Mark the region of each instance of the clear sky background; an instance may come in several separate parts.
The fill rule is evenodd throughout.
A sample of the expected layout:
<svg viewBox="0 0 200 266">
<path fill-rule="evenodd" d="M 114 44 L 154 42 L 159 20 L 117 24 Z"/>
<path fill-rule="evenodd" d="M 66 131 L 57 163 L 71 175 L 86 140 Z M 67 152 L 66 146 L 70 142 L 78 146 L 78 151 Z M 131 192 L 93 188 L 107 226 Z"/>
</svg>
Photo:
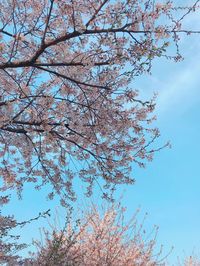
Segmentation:
<svg viewBox="0 0 200 266">
<path fill-rule="evenodd" d="M 183 36 L 180 43 L 181 52 L 185 58 L 184 62 L 176 63 L 160 59 L 155 60 L 153 67 L 151 76 L 143 76 L 133 83 L 133 87 L 139 89 L 145 97 L 151 97 L 154 92 L 158 92 L 157 105 L 156 111 L 157 119 L 156 124 L 160 130 L 161 136 L 157 146 L 170 140 L 173 149 L 165 149 L 156 154 L 153 162 L 148 164 L 146 169 L 136 169 L 132 174 L 136 180 L 135 186 L 121 187 L 118 191 L 118 195 L 123 194 L 122 204 L 127 206 L 127 217 L 131 216 L 140 205 L 141 207 L 141 217 L 146 211 L 149 214 L 145 223 L 145 227 L 150 230 L 154 224 L 159 225 L 158 243 L 164 245 L 164 254 L 168 252 L 173 245 L 175 249 L 168 259 L 171 266 L 176 260 L 177 256 L 183 257 L 194 252 L 200 255 L 200 87 L 200 35 L 186 37 L 188 36 Z M 10 205 L 5 208 L 8 213 L 15 213 L 17 218 L 21 220 L 36 216 L 39 211 L 47 210 L 49 208 L 54 209 L 58 202 L 49 202 L 45 201 L 44 190 L 37 192 L 33 191 L 30 185 L 26 185 L 23 202 L 14 198 Z M 22 241 L 27 241 L 31 244 L 31 239 L 39 236 L 39 227 L 48 225 L 44 219 L 29 225 L 22 229 Z M 200 29 L 200 12 L 187 18 L 185 22 L 185 28 L 190 29 Z M 94 194 L 93 199 L 100 202 L 100 195 Z M 181 5 L 192 1 L 182 0 Z"/>
</svg>

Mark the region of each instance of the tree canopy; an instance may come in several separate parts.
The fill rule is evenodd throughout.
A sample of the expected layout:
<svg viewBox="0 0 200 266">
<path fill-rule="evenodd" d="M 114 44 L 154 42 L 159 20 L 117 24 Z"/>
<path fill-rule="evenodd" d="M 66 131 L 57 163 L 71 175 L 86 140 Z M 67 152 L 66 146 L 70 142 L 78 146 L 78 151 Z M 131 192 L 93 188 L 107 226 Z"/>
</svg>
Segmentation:
<svg viewBox="0 0 200 266">
<path fill-rule="evenodd" d="M 153 0 L 144 1 L 128 0 L 111 1 L 105 0 L 2 0 L 0 6 L 0 155 L 1 190 L 5 191 L 15 188 L 20 193 L 25 182 L 33 182 L 37 189 L 46 184 L 51 183 L 53 190 L 48 196 L 52 199 L 56 193 L 61 196 L 63 204 L 70 200 L 74 200 L 76 196 L 73 189 L 73 181 L 76 176 L 87 185 L 87 195 L 91 195 L 94 185 L 100 186 L 104 197 L 110 197 L 106 191 L 114 190 L 116 184 L 126 184 L 133 183 L 134 179 L 131 170 L 136 164 L 143 167 L 146 161 L 151 160 L 156 149 L 151 145 L 159 135 L 159 131 L 150 124 L 155 118 L 152 113 L 154 109 L 154 98 L 150 100 L 142 100 L 138 92 L 134 87 L 133 81 L 136 76 L 150 72 L 152 60 L 157 57 L 165 57 L 178 61 L 181 57 L 178 46 L 179 34 L 192 32 L 181 28 L 181 23 L 185 16 L 194 11 L 199 1 L 191 7 L 179 8 L 174 7 L 172 2 L 161 3 Z M 175 56 L 168 56 L 167 48 L 171 43 L 175 44 L 177 52 Z M 178 13 L 180 17 L 174 15 Z"/>
</svg>

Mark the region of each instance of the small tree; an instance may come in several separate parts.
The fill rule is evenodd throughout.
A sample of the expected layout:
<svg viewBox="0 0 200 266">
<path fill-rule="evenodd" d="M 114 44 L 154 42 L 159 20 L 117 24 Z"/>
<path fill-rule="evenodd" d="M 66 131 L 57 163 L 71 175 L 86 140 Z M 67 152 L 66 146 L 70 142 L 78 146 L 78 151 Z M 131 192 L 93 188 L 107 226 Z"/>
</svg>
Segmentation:
<svg viewBox="0 0 200 266">
<path fill-rule="evenodd" d="M 0 213 L 0 265 L 16 265 L 20 257 L 17 255 L 20 250 L 26 247 L 26 245 L 24 244 L 19 244 L 18 240 L 20 236 L 16 236 L 11 234 L 10 233 L 11 230 L 16 227 L 16 221 L 10 216 L 2 216 Z"/>
<path fill-rule="evenodd" d="M 52 234 L 47 232 L 45 234 L 46 238 L 44 243 L 37 242 L 38 252 L 36 255 L 36 259 L 32 261 L 33 265 L 43 265 L 78 266 L 117 266 L 115 265 L 122 266 L 150 266 L 161 265 L 162 260 L 157 259 L 161 254 L 155 254 L 155 240 L 157 229 L 155 228 L 155 234 L 152 239 L 146 235 L 143 229 L 143 225 L 138 225 L 136 218 L 136 214 L 129 222 L 125 222 L 124 217 L 125 209 L 118 205 L 114 205 L 103 212 L 92 206 L 89 211 L 84 211 L 82 217 L 75 224 L 71 219 L 67 222 L 64 230 L 62 231 L 55 229 Z"/>
<path fill-rule="evenodd" d="M 49 216 L 49 209 L 48 211 L 41 213 L 36 217 L 30 219 L 26 221 L 21 222 L 17 222 L 14 218 L 14 216 L 3 216 L 0 211 L 0 265 L 6 265 L 11 266 L 22 265 L 27 260 L 23 260 L 19 255 L 19 251 L 26 248 L 29 245 L 25 244 L 21 244 L 19 243 L 20 235 L 16 235 L 13 231 L 17 227 L 22 227 L 29 223 L 39 219 L 39 218 Z"/>
</svg>

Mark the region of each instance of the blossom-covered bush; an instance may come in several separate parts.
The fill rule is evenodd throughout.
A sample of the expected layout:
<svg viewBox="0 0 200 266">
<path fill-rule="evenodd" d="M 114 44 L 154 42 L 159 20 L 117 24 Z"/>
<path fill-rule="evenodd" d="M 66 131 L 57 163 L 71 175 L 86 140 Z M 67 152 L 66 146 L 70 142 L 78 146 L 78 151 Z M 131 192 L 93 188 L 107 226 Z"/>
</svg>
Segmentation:
<svg viewBox="0 0 200 266">
<path fill-rule="evenodd" d="M 138 224 L 137 220 L 135 215 L 129 222 L 125 222 L 124 217 L 125 209 L 121 208 L 120 205 L 114 205 L 105 210 L 104 212 L 100 211 L 93 205 L 89 211 L 85 211 L 81 219 L 74 223 L 72 220 L 67 221 L 64 230 L 56 230 L 51 233 L 45 231 L 45 241 L 39 242 L 35 242 L 39 252 L 35 256 L 35 260 L 33 261 L 33 265 L 46 265 L 51 266 L 55 265 L 66 266 L 98 266 L 152 266 L 161 265 L 161 260 L 157 258 L 161 255 L 155 253 L 155 239 L 157 231 L 155 227 L 155 234 L 151 235 L 152 239 L 149 239 L 145 233 L 142 224 Z"/>
</svg>

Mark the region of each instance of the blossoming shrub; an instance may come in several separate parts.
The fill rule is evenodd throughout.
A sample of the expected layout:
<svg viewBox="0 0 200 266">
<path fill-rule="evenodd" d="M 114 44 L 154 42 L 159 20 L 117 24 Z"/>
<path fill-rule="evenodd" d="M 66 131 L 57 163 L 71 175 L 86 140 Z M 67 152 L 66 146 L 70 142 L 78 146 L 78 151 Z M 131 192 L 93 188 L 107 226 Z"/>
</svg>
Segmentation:
<svg viewBox="0 0 200 266">
<path fill-rule="evenodd" d="M 143 266 L 165 265 L 164 263 L 160 263 L 158 258 L 161 252 L 154 254 L 155 242 L 157 231 L 156 227 L 152 239 L 146 236 L 143 227 L 143 223 L 139 225 L 136 219 L 136 214 L 129 222 L 125 222 L 124 217 L 125 209 L 118 205 L 113 205 L 102 212 L 93 205 L 89 210 L 83 213 L 83 217 L 74 223 L 72 220 L 68 220 L 64 229 L 59 231 L 55 229 L 52 233 L 45 232 L 45 243 L 39 242 L 36 243 L 38 250 L 32 265 L 46 265 L 51 266 L 55 265 L 66 266 L 72 265 L 91 266 L 136 266 Z"/>
</svg>

